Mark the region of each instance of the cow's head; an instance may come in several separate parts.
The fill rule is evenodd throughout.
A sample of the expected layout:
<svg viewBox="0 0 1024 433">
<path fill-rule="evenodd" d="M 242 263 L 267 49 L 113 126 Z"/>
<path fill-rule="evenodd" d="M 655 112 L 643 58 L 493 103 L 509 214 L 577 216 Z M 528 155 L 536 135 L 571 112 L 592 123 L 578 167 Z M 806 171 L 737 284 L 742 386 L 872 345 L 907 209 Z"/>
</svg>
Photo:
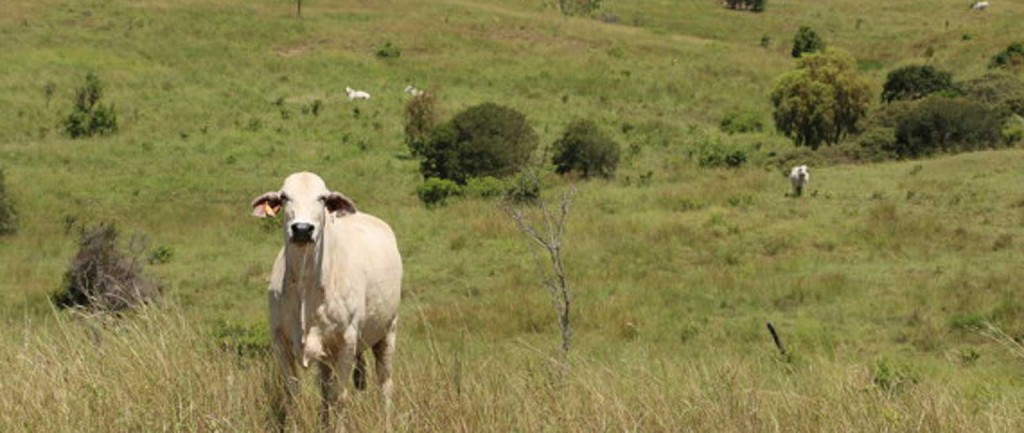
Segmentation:
<svg viewBox="0 0 1024 433">
<path fill-rule="evenodd" d="M 804 180 L 808 178 L 809 176 L 809 169 L 807 165 L 802 165 L 795 168 L 795 171 L 799 179 Z"/>
<path fill-rule="evenodd" d="M 313 173 L 303 172 L 293 174 L 287 177 L 281 190 L 277 192 L 267 192 L 252 201 L 252 214 L 259 218 L 274 217 L 279 213 L 283 213 L 283 225 L 287 242 L 297 245 L 305 245 L 317 242 L 322 236 L 322 232 L 328 213 L 334 213 L 337 217 L 357 212 L 354 204 L 351 200 L 340 193 L 328 190 L 323 180 Z"/>
</svg>

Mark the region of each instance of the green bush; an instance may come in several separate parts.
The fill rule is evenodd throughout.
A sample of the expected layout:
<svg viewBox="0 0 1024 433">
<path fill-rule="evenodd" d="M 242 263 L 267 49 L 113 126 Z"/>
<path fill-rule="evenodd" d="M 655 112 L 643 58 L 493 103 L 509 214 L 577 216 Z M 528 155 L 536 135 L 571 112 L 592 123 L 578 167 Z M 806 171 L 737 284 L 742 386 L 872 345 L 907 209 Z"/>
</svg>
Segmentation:
<svg viewBox="0 0 1024 433">
<path fill-rule="evenodd" d="M 698 159 L 698 165 L 702 167 L 719 167 L 738 168 L 747 162 L 747 154 L 742 150 L 726 146 L 716 141 L 707 140 L 700 148 L 697 155 Z"/>
<path fill-rule="evenodd" d="M 505 181 L 492 177 L 488 176 L 481 178 L 473 178 L 469 179 L 466 185 L 463 189 L 464 194 L 471 197 L 488 198 L 501 196 L 506 193 L 509 188 Z"/>
<path fill-rule="evenodd" d="M 994 56 L 991 61 L 989 67 L 992 68 L 1002 68 L 1019 67 L 1024 65 L 1024 43 L 1018 42 L 1011 44 L 1005 49 Z"/>
<path fill-rule="evenodd" d="M 577 120 L 570 123 L 561 137 L 553 143 L 554 153 L 552 161 L 556 168 L 556 172 L 560 174 L 575 172 L 584 177 L 598 176 L 606 178 L 613 177 L 618 165 L 620 157 L 619 144 L 604 134 L 592 120 Z"/>
<path fill-rule="evenodd" d="M 103 93 L 103 85 L 95 75 L 91 72 L 86 75 L 86 83 L 77 90 L 72 111 L 63 121 L 64 130 L 71 138 L 78 138 L 115 133 L 118 129 L 116 113 L 112 105 L 104 105 L 99 103 Z"/>
<path fill-rule="evenodd" d="M 766 0 L 726 0 L 725 4 L 728 8 L 736 10 L 748 10 L 756 12 L 762 12 L 765 8 Z"/>
<path fill-rule="evenodd" d="M 397 58 L 401 56 L 401 49 L 390 41 L 386 41 L 384 45 L 376 51 L 377 56 L 381 58 Z"/>
<path fill-rule="evenodd" d="M 1004 72 L 993 72 L 974 79 L 958 83 L 956 87 L 962 96 L 998 109 L 1015 113 L 1024 117 L 1024 83 L 1014 75 Z"/>
<path fill-rule="evenodd" d="M 797 58 L 801 57 L 807 53 L 822 51 L 825 49 L 825 43 L 817 33 L 807 26 L 801 26 L 795 34 L 793 46 L 791 52 L 792 57 Z"/>
<path fill-rule="evenodd" d="M 417 189 L 417 195 L 420 200 L 429 207 L 442 206 L 446 204 L 448 199 L 462 194 L 462 187 L 456 183 L 450 180 L 431 177 L 426 179 L 422 185 Z"/>
<path fill-rule="evenodd" d="M 929 155 L 938 152 L 958 152 L 997 147 L 1002 142 L 1002 132 L 1006 117 L 1005 113 L 984 104 L 964 98 L 949 98 L 932 96 L 920 102 L 915 109 L 904 114 L 897 122 L 893 152 L 902 157 L 917 157 Z"/>
<path fill-rule="evenodd" d="M 897 100 L 912 100 L 921 98 L 932 93 L 948 91 L 953 89 L 952 77 L 950 73 L 938 70 L 928 65 L 913 65 L 894 70 L 888 73 L 881 98 L 887 103 Z"/>
<path fill-rule="evenodd" d="M 17 230 L 17 214 L 13 203 L 7 193 L 3 170 L 4 169 L 0 168 L 0 235 L 7 235 L 14 234 Z"/>
<path fill-rule="evenodd" d="M 732 111 L 725 114 L 720 122 L 720 129 L 727 134 L 761 132 L 764 128 L 764 123 L 762 118 L 758 113 L 751 111 Z"/>
<path fill-rule="evenodd" d="M 525 116 L 515 110 L 492 103 L 485 103 L 467 109 L 457 115 L 450 121 L 434 129 L 429 138 L 416 152 L 421 159 L 420 172 L 426 178 L 434 177 L 451 180 L 461 185 L 470 178 L 488 176 L 503 177 L 514 173 L 527 163 L 538 142 L 538 137 L 526 121 Z"/>
<path fill-rule="evenodd" d="M 512 202 L 525 203 L 535 203 L 540 199 L 541 189 L 540 180 L 534 173 L 522 173 L 513 180 L 507 190 L 506 198 Z"/>
</svg>

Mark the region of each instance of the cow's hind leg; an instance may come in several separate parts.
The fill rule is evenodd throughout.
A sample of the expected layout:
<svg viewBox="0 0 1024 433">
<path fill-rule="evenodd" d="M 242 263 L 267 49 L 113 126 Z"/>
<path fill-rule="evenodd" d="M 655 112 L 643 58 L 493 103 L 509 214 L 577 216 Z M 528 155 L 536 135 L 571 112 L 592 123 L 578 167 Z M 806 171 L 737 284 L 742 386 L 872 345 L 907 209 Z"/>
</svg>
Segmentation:
<svg viewBox="0 0 1024 433">
<path fill-rule="evenodd" d="M 355 388 L 359 390 L 365 390 L 366 386 L 366 364 L 362 353 L 357 353 L 355 361 L 355 367 L 353 371 L 353 383 Z"/>
<path fill-rule="evenodd" d="M 380 384 L 384 401 L 386 425 L 389 432 L 392 426 L 393 400 L 393 389 L 392 372 L 393 360 L 396 349 L 397 328 L 398 318 L 396 317 L 392 322 L 386 337 L 373 346 L 375 361 L 377 381 Z"/>
</svg>

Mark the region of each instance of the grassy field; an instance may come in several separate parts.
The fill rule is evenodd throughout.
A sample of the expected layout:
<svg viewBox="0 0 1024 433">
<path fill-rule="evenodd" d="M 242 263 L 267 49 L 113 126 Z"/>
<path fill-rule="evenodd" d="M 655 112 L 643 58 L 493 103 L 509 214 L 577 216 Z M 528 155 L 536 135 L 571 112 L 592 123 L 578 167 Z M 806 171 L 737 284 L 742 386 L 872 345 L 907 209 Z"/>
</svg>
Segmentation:
<svg viewBox="0 0 1024 433">
<path fill-rule="evenodd" d="M 728 11 L 711 1 L 605 1 L 598 18 L 567 18 L 538 1 L 307 1 L 300 20 L 286 1 L 16 0 L 0 3 L 0 164 L 21 218 L 20 231 L 0 242 L 0 431 L 261 431 L 271 423 L 269 387 L 275 386 L 265 338 L 265 286 L 280 234 L 249 215 L 248 202 L 297 170 L 315 171 L 359 206 L 391 223 L 399 238 L 406 269 L 397 372 L 397 428 L 402 431 L 889 431 L 1010 432 L 1024 430 L 1024 352 L 1017 342 L 1024 336 L 1024 188 L 1024 151 L 1011 149 L 904 162 L 812 167 L 811 194 L 798 200 L 785 197 L 788 181 L 766 163 L 771 153 L 792 152 L 790 141 L 772 132 L 723 136 L 716 127 L 725 112 L 754 111 L 770 124 L 769 92 L 778 76 L 795 66 L 788 52 L 795 27 L 806 24 L 857 58 L 877 93 L 891 68 L 926 61 L 966 79 L 982 74 L 990 57 L 1018 37 L 1024 2 L 1006 0 L 979 14 L 958 2 L 772 1 L 764 14 Z M 488 100 L 520 109 L 548 145 L 574 117 L 592 118 L 622 143 L 625 157 L 616 180 L 580 182 L 565 241 L 567 266 L 576 298 L 574 349 L 568 373 L 557 366 L 557 325 L 524 238 L 491 200 L 461 199 L 444 208 L 426 209 L 413 193 L 421 179 L 402 139 L 403 88 L 409 83 L 437 92 L 447 115 Z M 76 245 L 66 226 L 109 221 L 174 253 L 169 262 L 146 268 L 168 288 L 164 305 L 117 321 L 54 311 L 47 297 L 58 289 Z M 105 101 L 115 104 L 122 130 L 108 137 L 72 141 L 59 130 L 76 88 L 90 70 L 106 83 Z M 736 170 L 700 168 L 692 154 L 710 142 L 749 150 L 751 164 Z M 379 431 L 383 419 L 375 389 L 357 397 L 349 421 L 354 431 Z M 313 429 L 316 416 L 313 386 L 307 386 L 297 430 Z M 793 357 L 779 357 L 763 324 L 777 325 Z M 369 91 L 374 99 L 352 103 L 344 95 L 346 85 Z M 402 49 L 400 58 L 381 59 L 374 53 L 388 41 Z M 569 185 L 552 175 L 544 181 L 552 197 Z M 307 112 L 316 99 L 325 107 L 317 117 Z M 987 323 L 1007 333 L 992 336 Z"/>
</svg>

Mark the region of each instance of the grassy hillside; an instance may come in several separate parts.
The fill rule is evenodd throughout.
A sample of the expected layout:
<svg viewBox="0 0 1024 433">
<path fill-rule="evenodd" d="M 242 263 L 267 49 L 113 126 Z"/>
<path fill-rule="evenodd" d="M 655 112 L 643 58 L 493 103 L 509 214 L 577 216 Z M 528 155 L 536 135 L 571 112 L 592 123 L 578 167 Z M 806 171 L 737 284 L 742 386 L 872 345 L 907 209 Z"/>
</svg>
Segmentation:
<svg viewBox="0 0 1024 433">
<path fill-rule="evenodd" d="M 786 199 L 787 179 L 761 164 L 770 152 L 788 153 L 793 145 L 773 132 L 725 136 L 716 131 L 721 116 L 733 110 L 754 111 L 770 124 L 768 93 L 777 77 L 795 65 L 788 53 L 793 32 L 801 23 L 815 28 L 831 44 L 851 51 L 880 94 L 884 73 L 897 66 L 928 61 L 965 79 L 982 74 L 990 56 L 1014 40 L 1024 3 L 1003 1 L 981 14 L 959 3 L 855 1 L 772 1 L 763 15 L 729 11 L 713 2 L 606 1 L 597 18 L 567 18 L 535 1 L 307 1 L 300 20 L 289 2 L 104 0 L 73 2 L 14 0 L 0 6 L 0 162 L 22 223 L 16 236 L 0 237 L 0 391 L 2 431 L 259 430 L 269 422 L 264 328 L 266 274 L 282 239 L 277 231 L 248 216 L 248 202 L 296 170 L 313 170 L 365 210 L 393 224 L 407 265 L 398 371 L 400 428 L 407 431 L 667 430 L 722 431 L 1018 431 L 1024 428 L 1024 383 L 1019 346 L 999 343 L 981 332 L 989 322 L 1018 340 L 1024 333 L 1021 257 L 1024 252 L 1024 152 L 1014 149 L 917 161 L 812 168 L 811 196 Z M 413 193 L 421 180 L 402 137 L 403 88 L 410 83 L 439 93 L 447 115 L 488 100 L 522 110 L 548 145 L 574 117 L 592 118 L 623 144 L 625 159 L 616 180 L 580 182 L 566 237 L 566 261 L 576 296 L 574 369 L 565 378 L 549 361 L 556 353 L 557 326 L 524 239 L 491 201 L 465 199 L 439 209 L 425 209 Z M 170 262 L 147 268 L 167 286 L 170 300 L 164 308 L 111 324 L 53 312 L 46 298 L 59 287 L 76 242 L 65 227 L 109 220 L 174 252 Z M 90 70 L 106 83 L 104 101 L 115 104 L 122 130 L 108 137 L 72 141 L 59 130 L 76 88 Z M 751 150 L 752 164 L 737 170 L 700 168 L 692 154 L 709 141 Z M 353 426 L 372 432 L 382 418 L 373 391 L 355 403 Z M 763 324 L 776 323 L 795 358 L 779 360 Z M 381 59 L 375 54 L 388 40 L 402 49 L 400 58 Z M 348 102 L 346 85 L 373 93 L 370 101 Z M 568 184 L 550 176 L 545 185 L 552 196 Z M 311 399 L 301 423 L 312 423 L 316 413 Z M 324 104 L 318 117 L 307 112 L 316 99 Z"/>
</svg>

